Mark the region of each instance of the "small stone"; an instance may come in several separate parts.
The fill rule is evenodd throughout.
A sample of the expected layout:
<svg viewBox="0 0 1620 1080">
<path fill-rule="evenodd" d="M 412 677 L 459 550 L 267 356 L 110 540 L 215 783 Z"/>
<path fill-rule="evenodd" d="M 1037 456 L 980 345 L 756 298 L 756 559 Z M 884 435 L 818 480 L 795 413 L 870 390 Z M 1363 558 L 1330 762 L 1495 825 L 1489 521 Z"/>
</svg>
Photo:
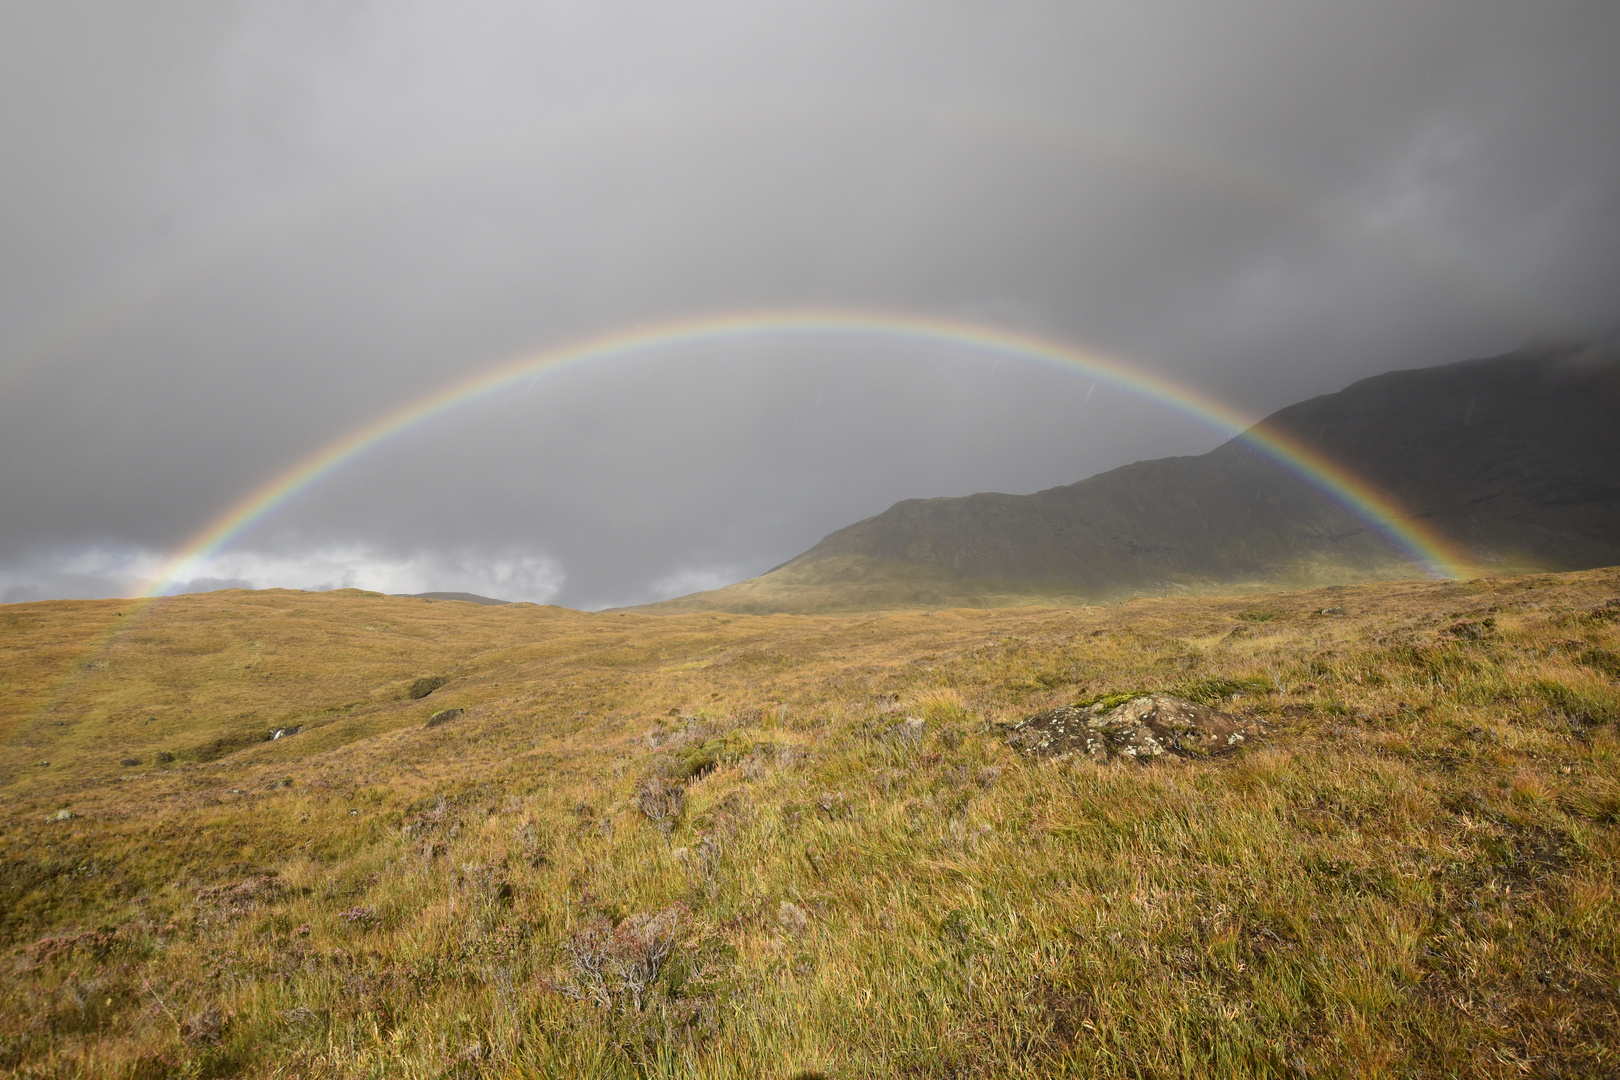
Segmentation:
<svg viewBox="0 0 1620 1080">
<path fill-rule="evenodd" d="M 274 741 L 300 733 L 303 729 L 303 725 L 294 725 L 294 726 L 272 729 L 269 734 L 269 741 Z"/>
<path fill-rule="evenodd" d="M 69 809 L 62 809 L 44 819 L 48 823 L 68 821 L 73 819 L 77 816 Z"/>
<path fill-rule="evenodd" d="M 425 727 L 432 728 L 451 722 L 461 717 L 464 713 L 463 708 L 450 708 L 433 713 L 426 722 Z"/>
</svg>

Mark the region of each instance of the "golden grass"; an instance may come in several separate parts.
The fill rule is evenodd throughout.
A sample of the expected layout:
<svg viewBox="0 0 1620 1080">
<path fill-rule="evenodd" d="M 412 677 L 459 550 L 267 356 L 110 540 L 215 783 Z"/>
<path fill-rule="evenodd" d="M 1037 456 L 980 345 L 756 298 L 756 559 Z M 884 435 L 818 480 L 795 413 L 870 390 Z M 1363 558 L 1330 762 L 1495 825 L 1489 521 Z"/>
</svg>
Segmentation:
<svg viewBox="0 0 1620 1080">
<path fill-rule="evenodd" d="M 1602 1075 L 1620 1069 L 1619 741 L 1620 571 L 1454 583 L 1395 583 L 1266 596 L 1140 600 L 1114 606 L 835 617 L 600 614 L 334 593 L 228 592 L 171 600 L 138 615 L 128 602 L 66 602 L 0 607 L 0 948 L 0 1068 L 22 1076 L 867 1076 Z M 1264 718 L 1271 736 L 1232 758 L 1141 767 L 1032 762 L 1011 752 L 994 726 L 1054 703 L 1160 688 Z M 413 701 L 415 680 L 443 675 L 447 685 Z M 428 716 L 451 707 L 465 714 L 429 730 Z"/>
</svg>

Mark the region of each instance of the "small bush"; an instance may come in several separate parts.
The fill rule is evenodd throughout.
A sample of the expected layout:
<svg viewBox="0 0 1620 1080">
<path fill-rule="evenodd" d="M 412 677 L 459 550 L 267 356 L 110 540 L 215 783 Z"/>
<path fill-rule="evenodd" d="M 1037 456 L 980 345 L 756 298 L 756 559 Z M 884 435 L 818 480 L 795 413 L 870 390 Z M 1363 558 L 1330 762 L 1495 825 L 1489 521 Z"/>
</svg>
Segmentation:
<svg viewBox="0 0 1620 1080">
<path fill-rule="evenodd" d="M 686 791 L 683 783 L 676 779 L 662 775 L 654 774 L 644 779 L 638 787 L 634 799 L 635 805 L 645 817 L 667 835 L 672 829 L 684 812 L 686 803 Z"/>
</svg>

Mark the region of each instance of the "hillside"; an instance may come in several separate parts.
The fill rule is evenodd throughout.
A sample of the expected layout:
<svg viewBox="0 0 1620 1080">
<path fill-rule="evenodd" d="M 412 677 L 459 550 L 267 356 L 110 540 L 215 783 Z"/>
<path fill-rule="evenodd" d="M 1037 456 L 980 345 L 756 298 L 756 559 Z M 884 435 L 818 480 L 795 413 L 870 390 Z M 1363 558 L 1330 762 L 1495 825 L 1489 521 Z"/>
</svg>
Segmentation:
<svg viewBox="0 0 1620 1080">
<path fill-rule="evenodd" d="M 1418 570 L 1359 518 L 1236 439 L 1204 455 L 1139 462 L 1076 483 L 1027 495 L 991 494 L 903 501 L 879 515 L 833 533 L 809 550 L 757 579 L 645 607 L 653 611 L 820 612 L 1052 602 L 1094 602 L 1179 589 L 1229 591 L 1235 587 L 1290 587 L 1414 577 Z M 1588 349 L 1546 344 L 1490 359 L 1385 374 L 1280 410 L 1262 423 L 1305 440 L 1387 492 L 1469 551 L 1482 571 L 1564 570 L 1620 564 L 1620 369 Z"/>
<path fill-rule="evenodd" d="M 595 614 L 523 604 L 488 606 L 357 593 L 219 592 L 157 602 L 67 601 L 0 606 L 0 1073 L 58 1077 L 851 1077 L 1604 1075 L 1620 1050 L 1620 781 L 1620 570 L 1461 582 L 1381 584 L 1243 597 L 1176 597 L 1077 609 L 964 610 L 855 617 Z M 1040 708 L 1159 691 L 1225 709 L 1265 734 L 1221 757 L 1127 765 L 1026 757 L 1003 729 Z"/>
<path fill-rule="evenodd" d="M 414 598 L 437 600 L 457 601 L 489 606 L 498 606 L 510 602 L 467 592 L 427 592 L 414 594 L 399 594 L 407 597 Z"/>
</svg>

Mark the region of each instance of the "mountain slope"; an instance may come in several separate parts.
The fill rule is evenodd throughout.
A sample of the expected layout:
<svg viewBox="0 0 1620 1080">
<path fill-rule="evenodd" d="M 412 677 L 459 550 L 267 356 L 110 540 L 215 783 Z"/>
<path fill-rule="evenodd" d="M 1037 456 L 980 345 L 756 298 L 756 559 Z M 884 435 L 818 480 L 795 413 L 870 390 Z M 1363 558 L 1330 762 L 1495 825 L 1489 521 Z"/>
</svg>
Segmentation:
<svg viewBox="0 0 1620 1080">
<path fill-rule="evenodd" d="M 487 606 L 497 606 L 510 603 L 510 601 L 492 598 L 468 592 L 443 591 L 412 594 L 397 594 L 411 598 L 464 602 Z"/>
<path fill-rule="evenodd" d="M 1204 455 L 1140 462 L 1035 495 L 985 494 L 899 502 L 884 513 L 837 531 L 797 558 L 753 580 L 655 605 L 647 610 L 824 611 L 925 606 L 983 606 L 1044 600 L 1093 601 L 1178 588 L 1309 585 L 1417 576 L 1420 570 L 1371 526 L 1308 483 L 1235 439 Z M 1300 438 L 1381 488 L 1468 551 L 1481 570 L 1575 569 L 1620 563 L 1620 377 L 1612 359 L 1576 346 L 1540 345 L 1498 357 L 1381 375 L 1278 411 L 1262 423 Z"/>
</svg>

